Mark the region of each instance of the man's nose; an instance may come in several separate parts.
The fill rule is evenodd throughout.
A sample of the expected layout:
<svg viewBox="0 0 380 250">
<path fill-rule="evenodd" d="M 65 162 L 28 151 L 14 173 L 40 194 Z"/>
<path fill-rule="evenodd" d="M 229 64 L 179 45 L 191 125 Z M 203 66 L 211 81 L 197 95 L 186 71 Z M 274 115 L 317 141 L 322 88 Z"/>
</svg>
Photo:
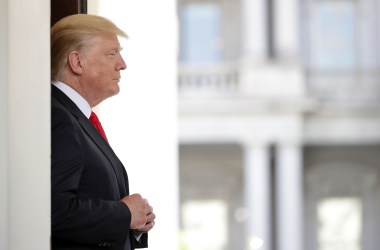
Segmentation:
<svg viewBox="0 0 380 250">
<path fill-rule="evenodd" d="M 117 70 L 124 70 L 128 67 L 127 66 L 124 60 L 120 54 L 119 63 L 117 65 Z"/>
</svg>

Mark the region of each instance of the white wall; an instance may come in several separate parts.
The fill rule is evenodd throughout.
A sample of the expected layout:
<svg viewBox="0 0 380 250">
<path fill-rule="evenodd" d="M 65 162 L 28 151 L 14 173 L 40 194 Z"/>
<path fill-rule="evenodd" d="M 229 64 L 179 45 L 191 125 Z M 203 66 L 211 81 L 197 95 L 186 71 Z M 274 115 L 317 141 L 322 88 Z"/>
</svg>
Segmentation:
<svg viewBox="0 0 380 250">
<path fill-rule="evenodd" d="M 50 1 L 46 0 L 29 1 L 25 0 L 0 0 L 0 7 L 0 147 L 0 249 L 9 250 L 43 250 L 50 249 L 50 48 Z"/>
<path fill-rule="evenodd" d="M 103 0 L 89 2 L 89 12 L 107 17 L 127 32 L 129 39 L 120 40 L 124 49 L 122 54 L 127 64 L 127 70 L 122 73 L 122 79 L 120 83 L 121 91 L 118 95 L 109 99 L 102 103 L 99 109 L 102 122 L 112 147 L 124 163 L 130 179 L 130 188 L 132 193 L 140 193 L 150 201 L 157 215 L 156 226 L 149 234 L 149 249 L 158 250 L 162 249 L 173 250 L 178 250 L 178 188 L 177 143 L 177 91 L 176 87 L 177 77 L 177 29 L 176 0 L 159 1 L 155 0 Z"/>
<path fill-rule="evenodd" d="M 7 36 L 2 35 L 8 33 L 7 1 L 0 1 L 0 117 L 3 117 L 0 120 L 0 249 L 8 249 L 8 236 L 7 232 L 8 226 L 7 218 L 8 210 L 8 182 L 7 178 L 8 174 L 8 139 L 7 141 L 8 124 L 7 119 L 3 119 L 8 117 L 8 95 L 7 97 L 8 87 L 7 80 L 8 82 L 7 51 L 8 47 Z"/>
</svg>

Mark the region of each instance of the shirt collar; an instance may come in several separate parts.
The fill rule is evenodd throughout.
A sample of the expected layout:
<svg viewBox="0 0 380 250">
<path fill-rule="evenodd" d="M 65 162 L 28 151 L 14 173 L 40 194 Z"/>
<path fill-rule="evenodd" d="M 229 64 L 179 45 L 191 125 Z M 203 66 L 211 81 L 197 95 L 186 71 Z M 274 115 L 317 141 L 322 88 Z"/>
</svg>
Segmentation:
<svg viewBox="0 0 380 250">
<path fill-rule="evenodd" d="M 62 91 L 65 94 L 75 103 L 84 115 L 88 118 L 90 117 L 91 113 L 91 108 L 88 102 L 77 92 L 72 88 L 66 84 L 62 82 L 58 81 L 53 81 L 52 84 Z"/>
</svg>

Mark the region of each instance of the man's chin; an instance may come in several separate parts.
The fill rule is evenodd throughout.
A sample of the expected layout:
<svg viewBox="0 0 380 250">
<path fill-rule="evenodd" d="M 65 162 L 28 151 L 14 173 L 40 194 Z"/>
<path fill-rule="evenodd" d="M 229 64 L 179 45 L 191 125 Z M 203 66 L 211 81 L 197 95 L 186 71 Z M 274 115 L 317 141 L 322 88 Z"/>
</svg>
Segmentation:
<svg viewBox="0 0 380 250">
<path fill-rule="evenodd" d="M 118 87 L 115 89 L 114 90 L 112 93 L 112 96 L 114 96 L 118 94 L 119 94 L 120 90 L 120 88 Z"/>
</svg>

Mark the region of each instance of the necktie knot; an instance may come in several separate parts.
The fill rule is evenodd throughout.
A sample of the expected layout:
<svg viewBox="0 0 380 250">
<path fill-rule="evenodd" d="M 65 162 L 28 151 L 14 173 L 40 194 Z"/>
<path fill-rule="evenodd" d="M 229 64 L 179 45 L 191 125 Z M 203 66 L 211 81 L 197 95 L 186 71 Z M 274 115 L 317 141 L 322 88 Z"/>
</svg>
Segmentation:
<svg viewBox="0 0 380 250">
<path fill-rule="evenodd" d="M 108 140 L 106 136 L 105 132 L 97 116 L 94 112 L 91 112 L 91 114 L 89 120 L 94 126 L 106 141 L 108 142 Z"/>
</svg>

